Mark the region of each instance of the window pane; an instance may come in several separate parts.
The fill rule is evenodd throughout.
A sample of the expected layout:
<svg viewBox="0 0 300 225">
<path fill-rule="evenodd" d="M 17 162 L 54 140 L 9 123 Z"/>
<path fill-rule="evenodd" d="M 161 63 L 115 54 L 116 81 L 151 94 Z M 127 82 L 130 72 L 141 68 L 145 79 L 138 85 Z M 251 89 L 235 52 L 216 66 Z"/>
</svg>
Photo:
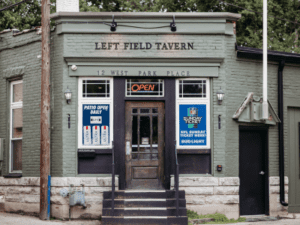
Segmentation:
<svg viewBox="0 0 300 225">
<path fill-rule="evenodd" d="M 12 112 L 12 138 L 22 138 L 23 134 L 22 136 L 23 119 L 23 114 L 22 116 L 23 109 L 21 108 L 17 108 L 19 109 L 13 109 Z"/>
<path fill-rule="evenodd" d="M 110 87 L 109 80 L 84 80 L 83 83 L 82 89 L 83 91 L 82 95 L 83 97 L 96 98 L 103 97 L 101 98 L 110 97 Z"/>
<path fill-rule="evenodd" d="M 137 116 L 133 116 L 132 121 L 132 145 L 136 145 L 138 144 L 137 139 L 138 141 L 138 121 Z"/>
<path fill-rule="evenodd" d="M 150 113 L 150 109 L 142 108 L 140 109 L 140 113 Z"/>
<path fill-rule="evenodd" d="M 197 98 L 202 97 L 206 97 L 206 81 L 204 80 L 184 80 L 179 82 L 179 97 Z"/>
<path fill-rule="evenodd" d="M 140 118 L 140 144 L 145 145 L 143 144 L 147 145 L 145 144 L 150 144 L 150 117 L 142 116 Z"/>
<path fill-rule="evenodd" d="M 19 83 L 21 84 L 17 84 L 13 85 L 13 97 L 12 101 L 15 102 L 23 101 L 23 83 Z"/>
<path fill-rule="evenodd" d="M 17 170 L 22 170 L 22 140 L 16 140 L 11 142 L 11 169 L 12 171 Z"/>
<path fill-rule="evenodd" d="M 153 116 L 152 121 L 152 127 L 153 131 L 152 144 L 157 144 L 158 142 L 158 123 L 157 116 Z"/>
</svg>

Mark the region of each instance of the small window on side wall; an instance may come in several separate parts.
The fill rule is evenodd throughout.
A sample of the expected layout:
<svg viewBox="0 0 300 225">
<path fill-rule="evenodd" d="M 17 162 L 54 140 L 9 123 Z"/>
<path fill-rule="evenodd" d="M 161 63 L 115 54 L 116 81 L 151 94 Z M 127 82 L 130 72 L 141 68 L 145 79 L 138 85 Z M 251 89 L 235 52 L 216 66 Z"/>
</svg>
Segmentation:
<svg viewBox="0 0 300 225">
<path fill-rule="evenodd" d="M 22 148 L 23 126 L 23 84 L 22 80 L 18 81 L 11 82 L 10 89 L 10 144 L 10 172 L 21 172 L 22 170 Z"/>
<path fill-rule="evenodd" d="M 78 147 L 81 148 L 91 149 L 91 148 L 95 149 L 112 148 L 113 128 L 113 78 L 102 78 L 79 78 L 79 91 L 78 95 L 79 99 L 78 128 Z"/>
<path fill-rule="evenodd" d="M 176 136 L 177 148 L 186 149 L 205 149 L 210 148 L 210 116 L 209 83 L 209 79 L 178 79 L 176 82 Z"/>
</svg>

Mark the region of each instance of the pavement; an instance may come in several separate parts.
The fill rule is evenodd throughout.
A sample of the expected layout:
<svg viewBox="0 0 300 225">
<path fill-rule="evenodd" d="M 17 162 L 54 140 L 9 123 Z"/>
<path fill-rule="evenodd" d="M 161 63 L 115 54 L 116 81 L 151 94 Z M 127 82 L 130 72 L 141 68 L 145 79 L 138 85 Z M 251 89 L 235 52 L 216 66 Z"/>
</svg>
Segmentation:
<svg viewBox="0 0 300 225">
<path fill-rule="evenodd" d="M 0 211 L 0 225 L 68 225 L 66 224 L 73 225 L 101 225 L 101 221 L 95 220 L 78 220 L 64 221 L 58 220 L 42 221 L 38 218 L 33 216 L 23 215 L 11 213 L 1 213 Z M 282 219 L 275 221 L 267 221 L 253 222 L 231 223 L 227 225 L 230 225 L 263 225 L 300 225 L 300 218 L 298 219 Z"/>
</svg>

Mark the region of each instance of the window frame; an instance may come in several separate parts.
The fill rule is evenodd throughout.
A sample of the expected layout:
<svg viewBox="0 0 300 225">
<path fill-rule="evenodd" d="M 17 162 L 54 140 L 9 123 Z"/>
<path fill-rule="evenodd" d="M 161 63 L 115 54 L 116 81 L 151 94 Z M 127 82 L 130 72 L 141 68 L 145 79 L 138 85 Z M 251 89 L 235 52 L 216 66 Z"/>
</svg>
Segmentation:
<svg viewBox="0 0 300 225">
<path fill-rule="evenodd" d="M 13 102 L 13 93 L 14 87 L 12 86 L 23 83 L 23 80 L 16 80 L 18 81 L 14 81 L 10 82 L 10 95 L 9 99 L 10 111 L 10 120 L 9 131 L 9 173 L 22 173 L 22 170 L 13 170 L 12 168 L 13 162 L 12 149 L 12 141 L 23 140 L 23 134 L 22 133 L 22 138 L 14 138 L 12 137 L 13 129 L 13 110 L 16 109 L 20 109 L 20 107 L 23 111 L 23 98 L 22 97 L 22 101 L 17 102 Z M 22 150 L 23 148 L 23 141 L 22 142 Z M 22 120 L 23 118 L 23 112 L 22 113 Z M 23 97 L 23 92 L 22 95 Z"/>
<path fill-rule="evenodd" d="M 77 125 L 78 131 L 77 136 L 78 140 L 77 144 L 79 149 L 105 149 L 112 148 L 113 134 L 113 82 L 113 78 L 109 77 L 80 77 L 78 80 L 78 127 Z M 94 146 L 92 145 L 88 146 L 84 146 L 82 143 L 82 105 L 85 104 L 108 104 L 110 112 L 109 111 L 110 122 L 109 120 L 110 132 L 110 136 L 109 141 L 110 139 L 110 143 L 109 145 L 99 146 Z M 111 97 L 83 97 L 83 91 L 82 87 L 84 79 L 85 80 L 109 80 L 109 96 Z"/>
<path fill-rule="evenodd" d="M 211 132 L 210 123 L 210 106 L 211 102 L 210 97 L 210 79 L 208 78 L 179 78 L 177 79 L 176 80 L 176 104 L 175 102 L 176 108 L 176 145 L 177 149 L 210 149 L 211 145 L 210 130 Z M 179 130 L 179 105 L 191 105 L 189 104 L 199 105 L 197 104 L 206 105 L 206 135 L 207 133 L 206 140 L 206 145 L 180 145 Z M 205 80 L 206 82 L 206 97 L 179 97 L 179 81 L 181 80 Z"/>
</svg>

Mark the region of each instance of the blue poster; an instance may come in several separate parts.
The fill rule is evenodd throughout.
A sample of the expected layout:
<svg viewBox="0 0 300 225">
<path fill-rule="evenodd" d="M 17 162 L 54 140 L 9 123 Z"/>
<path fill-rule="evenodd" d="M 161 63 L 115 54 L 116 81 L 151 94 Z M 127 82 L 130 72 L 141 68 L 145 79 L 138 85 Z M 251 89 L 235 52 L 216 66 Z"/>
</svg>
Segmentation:
<svg viewBox="0 0 300 225">
<path fill-rule="evenodd" d="M 82 107 L 82 142 L 83 146 L 102 146 L 109 145 L 110 143 L 110 105 L 108 104 L 83 104 Z"/>
<path fill-rule="evenodd" d="M 207 145 L 207 135 L 206 112 L 206 105 L 204 104 L 192 104 L 188 105 L 182 104 L 183 105 L 179 105 L 179 139 L 180 145 L 181 145 L 203 146 Z"/>
</svg>

